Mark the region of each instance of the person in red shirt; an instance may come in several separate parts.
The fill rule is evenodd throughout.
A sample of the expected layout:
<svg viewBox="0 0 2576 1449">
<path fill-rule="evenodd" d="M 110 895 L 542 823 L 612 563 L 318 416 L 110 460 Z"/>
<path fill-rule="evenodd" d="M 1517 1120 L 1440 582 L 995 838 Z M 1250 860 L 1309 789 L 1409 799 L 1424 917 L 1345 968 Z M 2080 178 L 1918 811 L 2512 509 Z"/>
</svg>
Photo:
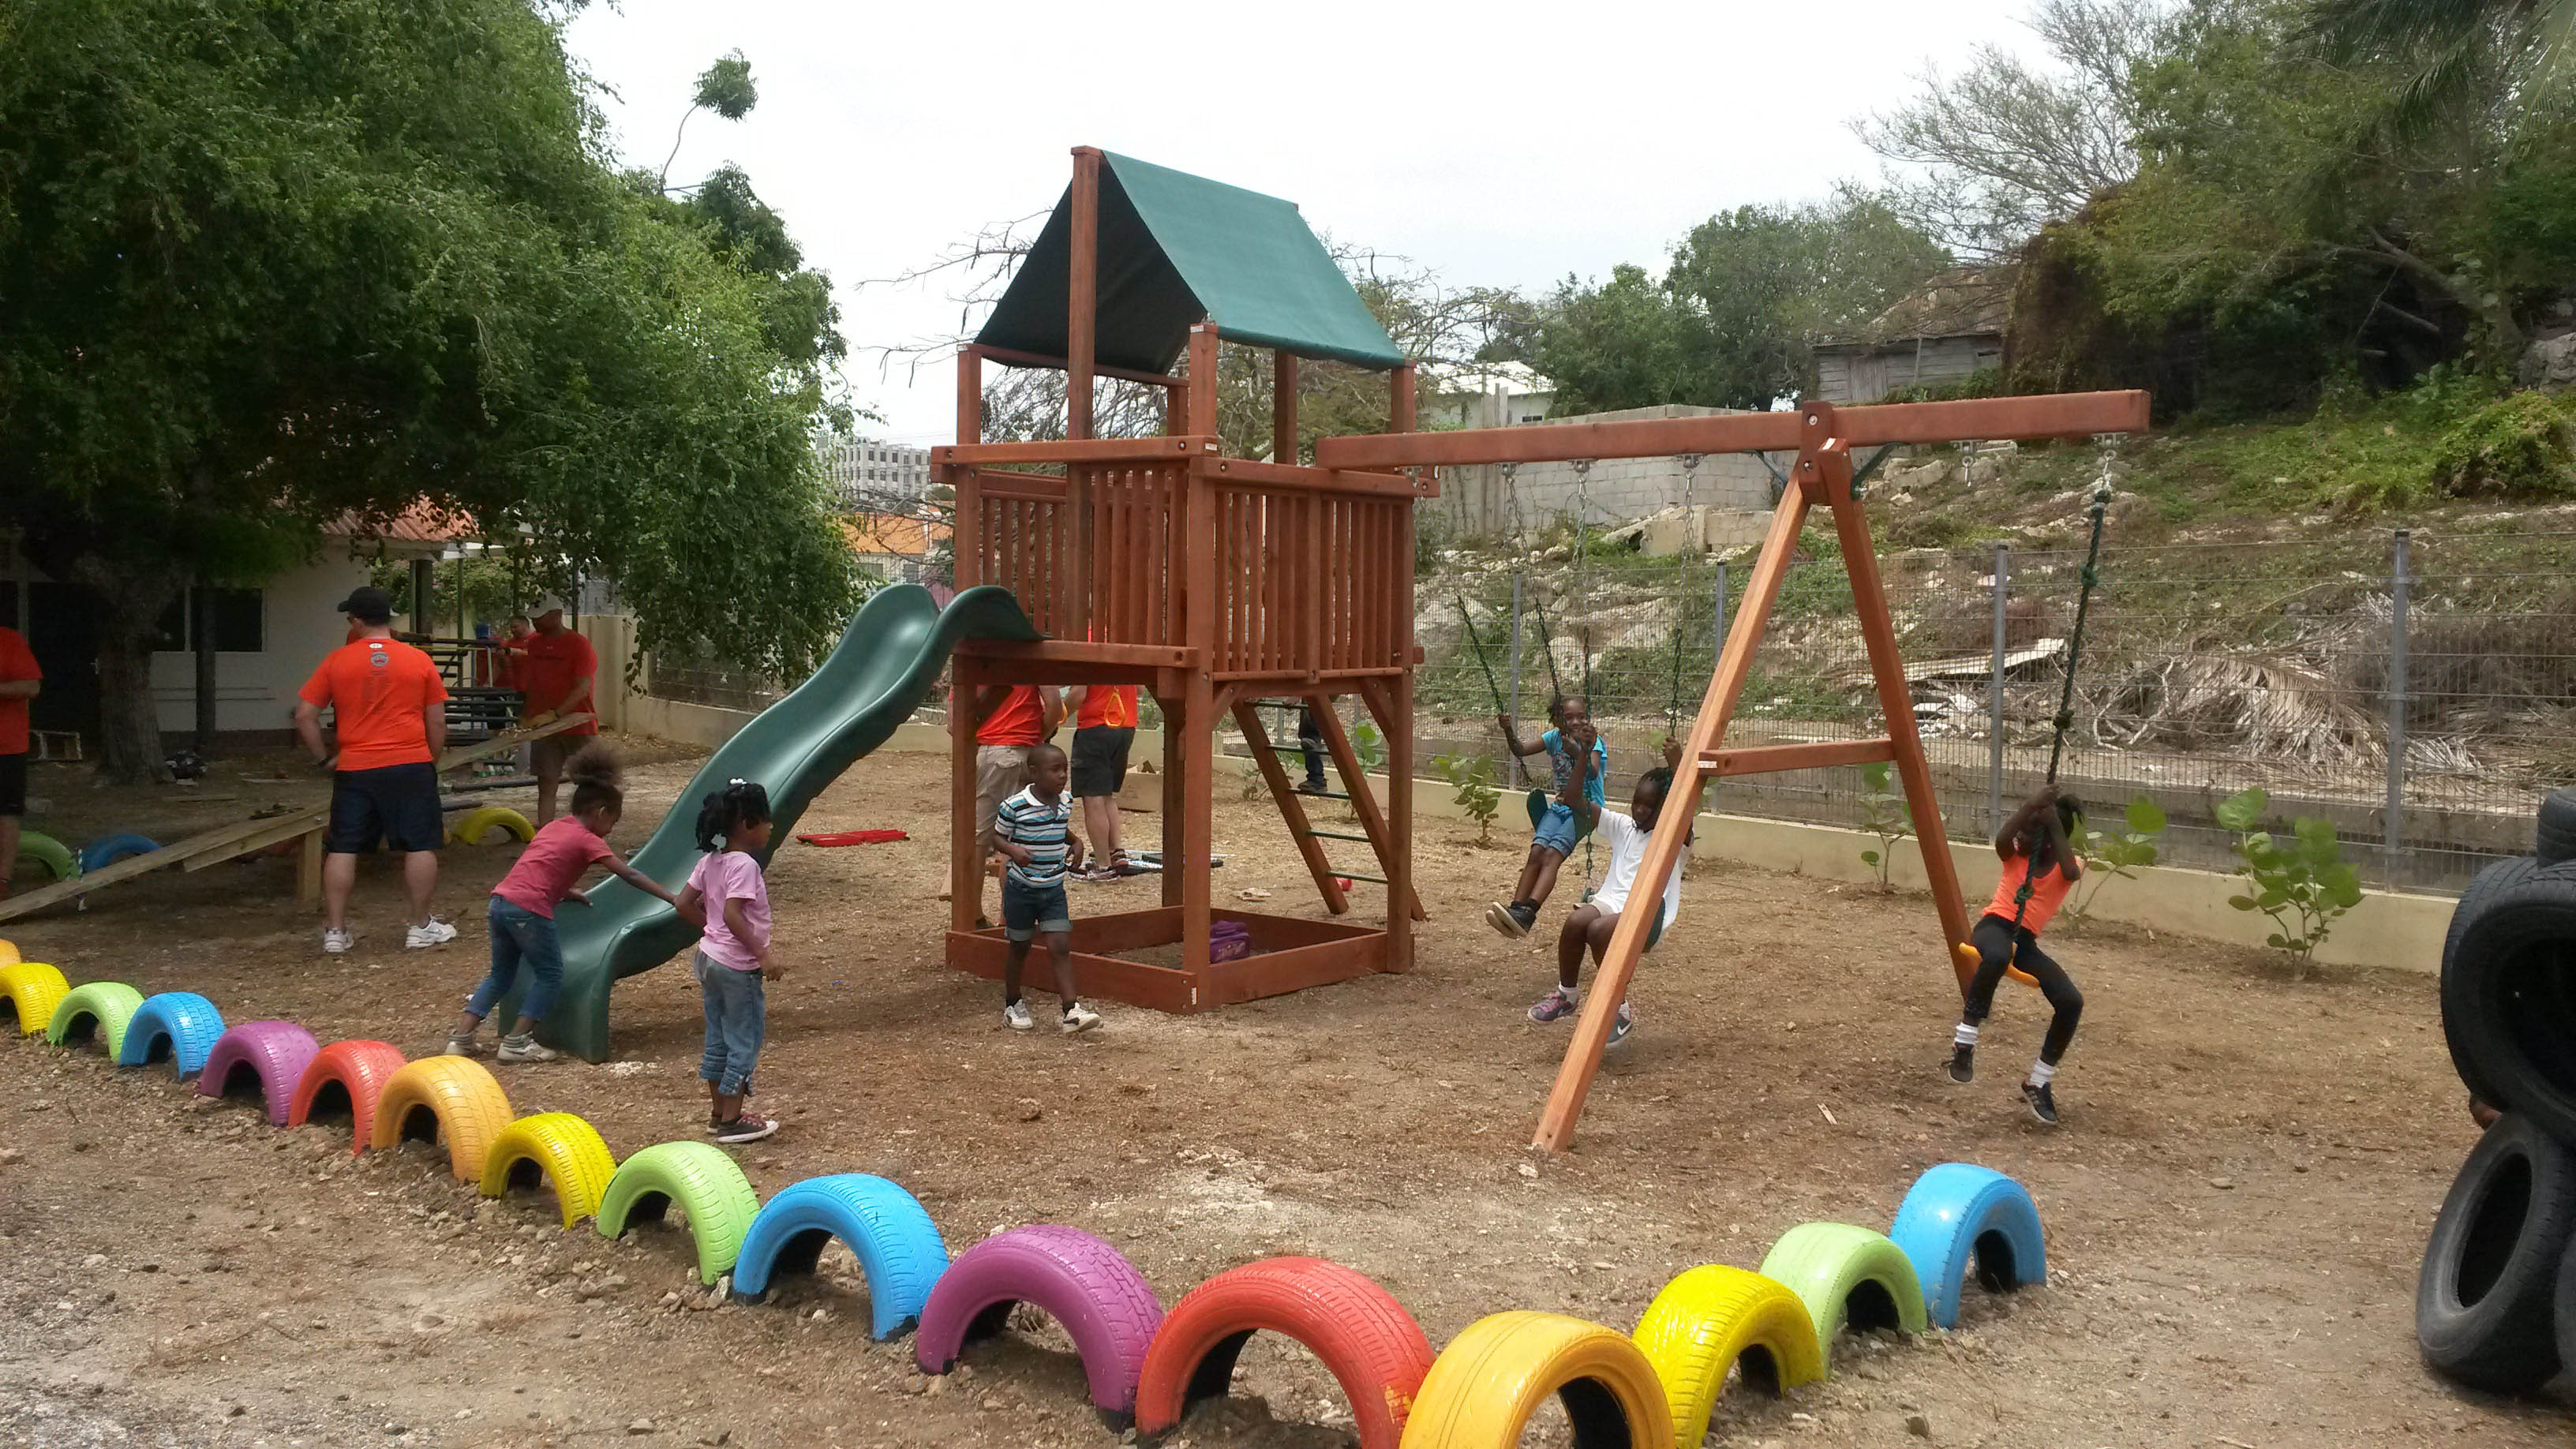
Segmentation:
<svg viewBox="0 0 2576 1449">
<path fill-rule="evenodd" d="M 953 693 L 950 708 L 953 728 L 973 727 L 977 744 L 977 859 L 988 861 L 995 851 L 994 823 L 1001 803 L 1026 786 L 1028 749 L 1053 735 L 1062 720 L 1061 691 L 1023 685 L 982 687 L 975 692 L 971 713 L 958 711 Z M 978 929 L 990 928 L 982 907 L 983 873 L 976 879 Z"/>
<path fill-rule="evenodd" d="M 41 691 L 42 669 L 19 632 L 0 626 L 0 898 L 7 895 L 17 855 L 26 800 L 30 741 L 30 701 Z"/>
<path fill-rule="evenodd" d="M 525 687 L 521 677 L 525 642 L 533 633 L 533 625 L 525 615 L 514 615 L 504 622 L 499 638 L 494 643 L 492 674 L 494 687 L 521 691 Z"/>
<path fill-rule="evenodd" d="M 380 838 L 405 853 L 404 874 L 411 915 L 406 948 L 434 947 L 456 939 L 455 928 L 430 912 L 444 827 L 434 760 L 444 747 L 447 689 L 428 654 L 391 638 L 391 600 L 380 588 L 360 587 L 339 606 L 361 630 L 360 640 L 333 650 L 301 688 L 293 719 L 299 738 L 319 766 L 334 770 L 329 823 L 324 840 L 325 951 L 336 955 L 352 948 L 346 910 L 355 882 L 357 853 L 374 849 Z M 320 719 L 324 707 L 334 710 L 337 752 L 324 743 Z"/>
<path fill-rule="evenodd" d="M 563 600 L 550 597 L 541 599 L 530 611 L 535 631 L 521 642 L 517 674 L 523 695 L 522 724 L 539 726 L 567 713 L 592 712 L 598 664 L 595 649 L 586 637 L 566 626 Z M 538 824 L 554 819 L 557 795 L 565 761 L 598 731 L 594 720 L 531 742 L 531 765 L 538 782 Z"/>
<path fill-rule="evenodd" d="M 1076 878 L 1095 881 L 1114 879 L 1135 873 L 1123 848 L 1117 795 L 1125 780 L 1138 716 L 1138 686 L 1079 686 L 1068 692 L 1076 726 L 1071 753 L 1071 789 L 1081 804 L 1084 825 L 1093 853 L 1093 866 Z"/>
</svg>

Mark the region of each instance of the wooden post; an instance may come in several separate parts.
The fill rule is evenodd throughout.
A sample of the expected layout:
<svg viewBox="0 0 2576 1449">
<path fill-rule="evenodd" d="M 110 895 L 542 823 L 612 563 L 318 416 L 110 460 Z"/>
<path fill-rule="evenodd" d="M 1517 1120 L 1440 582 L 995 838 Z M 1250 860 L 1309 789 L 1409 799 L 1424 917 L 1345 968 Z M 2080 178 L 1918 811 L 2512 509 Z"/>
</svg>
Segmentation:
<svg viewBox="0 0 2576 1449">
<path fill-rule="evenodd" d="M 970 344 L 959 349 L 956 404 L 957 443 L 970 445 L 982 443 L 982 349 Z"/>
<path fill-rule="evenodd" d="M 323 876 L 325 853 L 325 831 L 317 828 L 301 836 L 299 847 L 298 884 L 298 903 L 309 907 L 323 903 Z"/>
<path fill-rule="evenodd" d="M 1188 344 L 1188 431 L 1190 435 L 1213 437 L 1217 432 L 1217 394 L 1216 379 L 1219 351 L 1219 329 L 1214 322 L 1202 322 L 1192 326 Z"/>
<path fill-rule="evenodd" d="M 1086 439 L 1093 436 L 1098 266 L 1098 223 L 1101 152 L 1093 147 L 1074 148 L 1074 172 L 1071 190 L 1069 302 L 1067 344 L 1068 439 Z"/>
<path fill-rule="evenodd" d="M 1299 462 L 1298 435 L 1298 358 L 1285 350 L 1274 353 L 1274 391 L 1272 463 L 1294 466 Z"/>
<path fill-rule="evenodd" d="M 1417 412 L 1416 392 L 1417 380 L 1416 364 L 1407 361 L 1392 369 L 1390 376 L 1390 411 L 1389 432 L 1401 434 L 1415 432 Z"/>
<path fill-rule="evenodd" d="M 949 711 L 952 738 L 950 930 L 958 932 L 972 932 L 981 907 L 983 858 L 977 839 L 977 757 L 975 703 L 979 674 L 964 657 L 952 657 L 953 685 Z"/>
<path fill-rule="evenodd" d="M 1183 968 L 1192 979 L 1192 1008 L 1216 1003 L 1211 976 L 1212 756 L 1214 745 L 1214 686 L 1204 669 L 1190 671 L 1186 686 L 1187 726 L 1181 750 L 1183 767 L 1181 823 L 1182 853 L 1177 859 L 1167 852 L 1163 863 L 1166 876 L 1177 871 L 1181 878 L 1181 952 Z"/>
<path fill-rule="evenodd" d="M 1185 799 L 1186 775 L 1183 750 L 1186 698 L 1182 692 L 1157 690 L 1155 697 L 1163 717 L 1162 807 L 1160 824 L 1163 867 L 1160 876 L 1162 905 L 1174 908 L 1182 904 L 1182 874 L 1175 864 L 1185 854 Z"/>
<path fill-rule="evenodd" d="M 1409 666 L 1394 677 L 1388 709 L 1391 718 L 1385 725 L 1389 766 L 1389 826 L 1386 868 L 1389 901 L 1386 970 L 1397 973 L 1409 972 L 1414 965 L 1412 923 L 1423 911 L 1412 881 L 1411 855 L 1415 766 L 1413 730 L 1414 710 L 1414 674 Z M 1398 910 L 1395 903 L 1406 902 L 1410 910 Z M 1409 640 L 1403 658 L 1411 659 Z M 1409 542 L 1404 557 L 1411 557 Z"/>
<path fill-rule="evenodd" d="M 1167 386 L 1165 390 L 1165 407 L 1164 430 L 1166 436 L 1176 436 L 1185 433 L 1190 415 L 1189 399 L 1191 390 L 1185 381 Z"/>
</svg>

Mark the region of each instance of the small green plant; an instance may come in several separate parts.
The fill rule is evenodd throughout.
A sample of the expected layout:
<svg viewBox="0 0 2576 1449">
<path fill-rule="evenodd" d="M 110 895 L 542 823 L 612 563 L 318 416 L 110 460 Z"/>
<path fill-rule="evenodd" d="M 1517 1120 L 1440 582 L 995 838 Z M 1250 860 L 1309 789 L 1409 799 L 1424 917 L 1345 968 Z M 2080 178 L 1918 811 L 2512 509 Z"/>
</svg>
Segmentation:
<svg viewBox="0 0 2576 1449">
<path fill-rule="evenodd" d="M 1433 763 L 1440 775 L 1456 789 L 1455 801 L 1479 827 L 1478 845 L 1489 844 L 1490 828 L 1499 811 L 1500 793 L 1495 784 L 1494 762 L 1484 755 L 1465 756 L 1444 753 L 1435 757 Z"/>
<path fill-rule="evenodd" d="M 1891 870 L 1894 844 L 1912 835 L 1910 811 L 1901 793 L 1891 790 L 1889 763 L 1882 761 L 1861 766 L 1863 790 L 1857 798 L 1863 810 L 1862 829 L 1878 837 L 1879 846 L 1861 851 L 1861 859 L 1876 871 L 1879 889 L 1884 892 L 1892 890 Z"/>
<path fill-rule="evenodd" d="M 1351 732 L 1353 747 L 1365 774 L 1375 774 L 1381 772 L 1387 757 L 1382 736 L 1374 724 L 1364 721 L 1355 725 Z"/>
<path fill-rule="evenodd" d="M 2544 496 L 2576 493 L 2576 422 L 2568 408 L 2543 392 L 2516 392 L 2461 419 L 2443 433 L 2432 462 L 2433 479 L 2443 491 L 2455 496 Z"/>
<path fill-rule="evenodd" d="M 2237 872 L 2249 880 L 2252 892 L 2231 897 L 2229 903 L 2236 910 L 2264 913 L 2278 926 L 2266 943 L 2289 954 L 2302 979 L 2317 947 L 2327 939 L 2333 922 L 2363 899 L 2356 871 L 2342 861 L 2337 833 L 2330 820 L 2295 817 L 2287 839 L 2258 829 L 2268 805 L 2268 793 L 2257 786 L 2226 799 L 2213 812 L 2218 824 L 2240 836 L 2233 849 L 2242 861 Z"/>
<path fill-rule="evenodd" d="M 2065 915 L 2075 923 L 2088 919 L 2101 890 L 2113 878 L 2135 879 L 2136 868 L 2155 865 L 2159 857 L 2158 838 L 2167 826 L 2166 813 L 2142 792 L 2131 800 L 2125 810 L 2125 831 L 2116 834 L 2092 828 L 2090 820 L 2079 816 L 2073 845 L 2088 882 L 2066 906 Z"/>
</svg>

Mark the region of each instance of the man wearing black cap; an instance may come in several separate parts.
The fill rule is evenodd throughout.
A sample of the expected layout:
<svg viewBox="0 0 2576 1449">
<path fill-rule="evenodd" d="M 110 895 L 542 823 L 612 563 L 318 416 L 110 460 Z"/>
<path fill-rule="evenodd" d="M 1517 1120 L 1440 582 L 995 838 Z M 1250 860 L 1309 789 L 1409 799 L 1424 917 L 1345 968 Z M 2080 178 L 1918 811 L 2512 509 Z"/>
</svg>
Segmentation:
<svg viewBox="0 0 2576 1449">
<path fill-rule="evenodd" d="M 408 948 L 436 947 L 456 938 L 455 928 L 429 912 L 444 828 L 434 760 L 444 746 L 446 689 L 433 661 L 421 650 L 391 639 L 392 600 L 380 588 L 360 587 L 339 605 L 353 626 L 353 641 L 330 653 L 300 690 L 294 718 L 299 737 L 319 766 L 335 769 L 323 875 L 327 920 L 322 949 L 336 955 L 352 948 L 346 910 L 355 882 L 357 853 L 374 849 L 380 838 L 405 854 L 404 874 L 411 915 L 405 941 Z M 334 711 L 337 753 L 324 743 L 319 715 L 326 705 Z"/>
</svg>

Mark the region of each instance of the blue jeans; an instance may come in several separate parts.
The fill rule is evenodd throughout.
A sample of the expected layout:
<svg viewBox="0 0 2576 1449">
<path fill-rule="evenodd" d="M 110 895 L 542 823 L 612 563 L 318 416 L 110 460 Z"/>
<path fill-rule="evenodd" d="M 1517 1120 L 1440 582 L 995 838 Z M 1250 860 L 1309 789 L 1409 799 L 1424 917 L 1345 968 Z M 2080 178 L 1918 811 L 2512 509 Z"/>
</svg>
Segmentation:
<svg viewBox="0 0 2576 1449">
<path fill-rule="evenodd" d="M 705 1035 L 700 1072 L 701 1079 L 714 1084 L 718 1093 L 729 1097 L 747 1094 L 754 1065 L 765 1036 L 765 988 L 760 971 L 737 971 L 697 951 L 693 956 L 692 969 L 701 987 L 705 1020 Z"/>
<path fill-rule="evenodd" d="M 522 964 L 533 978 L 519 1009 L 520 1017 L 542 1022 L 559 992 L 564 968 L 555 921 L 497 896 L 489 897 L 487 916 L 491 954 L 490 972 L 469 998 L 465 1011 L 480 1019 L 513 987 Z"/>
</svg>

